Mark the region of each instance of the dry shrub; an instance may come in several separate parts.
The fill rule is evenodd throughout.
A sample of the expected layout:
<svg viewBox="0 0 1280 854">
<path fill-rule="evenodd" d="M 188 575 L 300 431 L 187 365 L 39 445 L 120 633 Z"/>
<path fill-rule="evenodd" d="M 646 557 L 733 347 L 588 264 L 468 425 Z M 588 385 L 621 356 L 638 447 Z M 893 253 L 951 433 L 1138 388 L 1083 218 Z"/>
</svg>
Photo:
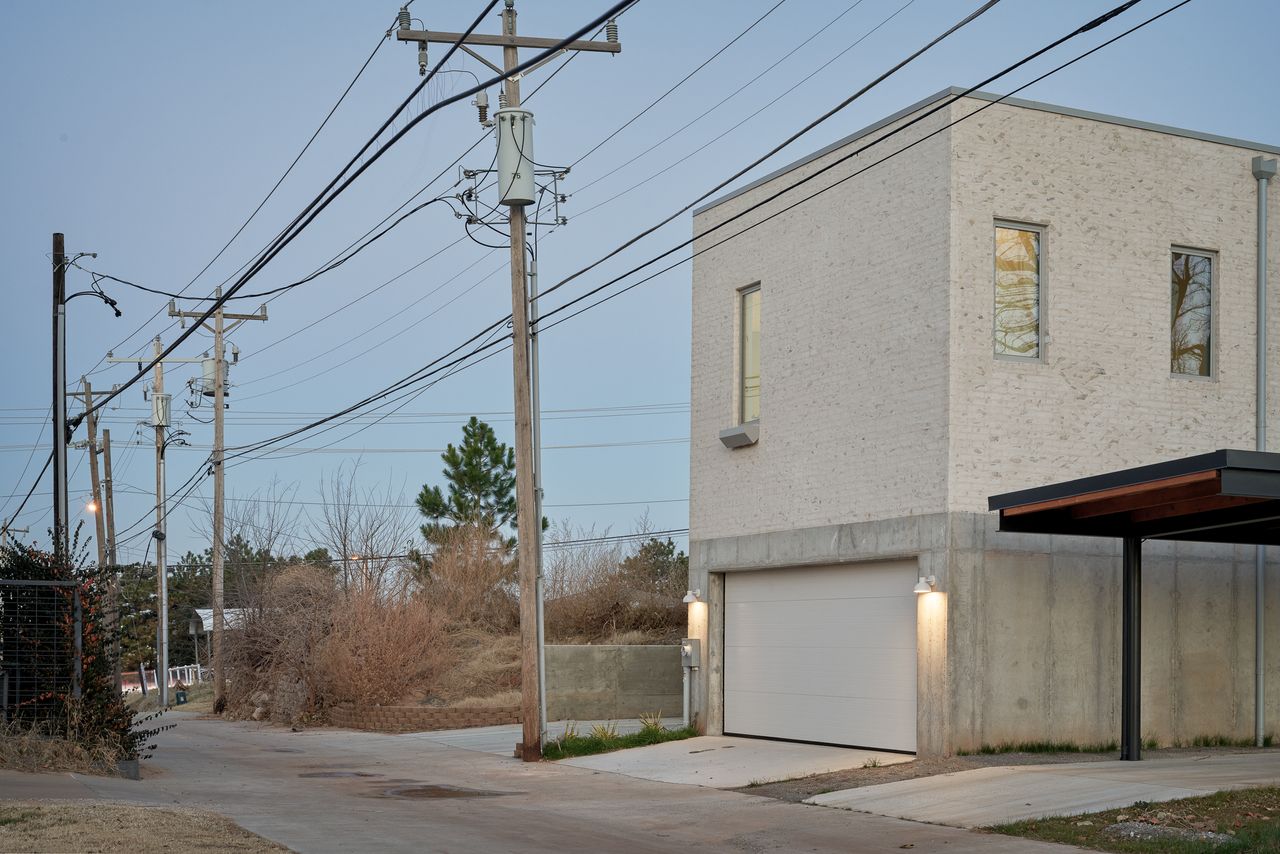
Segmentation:
<svg viewBox="0 0 1280 854">
<path fill-rule="evenodd" d="M 317 653 L 332 630 L 339 597 L 330 572 L 310 566 L 296 566 L 285 569 L 261 582 L 249 595 L 241 624 L 223 634 L 228 681 L 226 696 L 228 714 L 233 717 L 269 718 L 286 723 L 300 722 L 318 713 L 325 704 L 319 689 L 324 675 L 320 672 Z"/>
<path fill-rule="evenodd" d="M 326 699 L 332 702 L 350 702 L 365 705 L 397 704 L 415 685 L 430 684 L 450 660 L 446 621 L 441 611 L 422 598 L 404 589 L 387 592 L 366 586 L 353 591 L 333 614 L 330 634 L 325 640 L 318 656 L 320 685 Z"/>
<path fill-rule="evenodd" d="M 422 594 L 456 623 L 480 626 L 494 632 L 509 632 L 518 628 L 518 601 L 515 591 L 516 566 L 507 549 L 496 541 L 488 530 L 477 526 L 457 526 L 436 535 L 430 566 L 422 583 Z"/>
<path fill-rule="evenodd" d="M 577 548 L 557 549 L 553 544 L 559 540 L 593 538 L 595 532 L 560 529 L 551 541 L 553 547 L 546 549 L 544 563 L 546 578 L 546 632 L 549 641 L 564 643 L 651 643 L 674 642 L 682 636 L 687 626 L 687 610 L 681 601 L 686 578 L 672 579 L 663 578 L 658 584 L 646 553 L 652 550 L 647 544 L 626 548 L 618 543 L 592 544 Z"/>
</svg>

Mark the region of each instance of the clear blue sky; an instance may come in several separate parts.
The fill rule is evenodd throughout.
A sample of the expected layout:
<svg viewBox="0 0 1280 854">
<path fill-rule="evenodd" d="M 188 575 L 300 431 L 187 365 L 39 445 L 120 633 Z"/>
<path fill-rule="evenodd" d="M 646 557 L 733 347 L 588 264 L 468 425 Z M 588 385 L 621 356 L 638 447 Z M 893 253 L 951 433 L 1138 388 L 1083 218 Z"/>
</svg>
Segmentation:
<svg viewBox="0 0 1280 854">
<path fill-rule="evenodd" d="M 181 288 L 209 261 L 287 166 L 395 16 L 395 3 L 7 3 L 0 33 L 0 91 L 8 115 L 0 145 L 0 242 L 6 301 L 1 315 L 0 516 L 10 515 L 48 449 L 50 233 L 65 231 L 69 251 L 97 251 L 97 269 L 165 290 Z M 874 34 L 758 117 L 743 120 L 903 6 L 907 0 L 787 1 L 706 69 L 574 169 L 564 191 L 576 194 L 564 210 L 571 224 L 541 243 L 541 281 L 549 285 L 701 193 L 979 5 L 975 0 L 915 0 Z M 505 256 L 464 241 L 327 321 L 321 318 L 463 236 L 458 222 L 437 204 L 345 266 L 270 303 L 270 321 L 239 329 L 227 434 L 232 445 L 271 435 L 352 402 L 449 349 L 510 309 Z M 687 526 L 690 271 L 687 264 L 546 334 L 543 346 L 543 403 L 545 410 L 598 410 L 546 421 L 544 441 L 551 445 L 610 445 L 545 451 L 548 516 L 622 533 L 644 512 L 659 530 Z M 1261 141 L 1280 142 L 1280 112 L 1268 105 L 1280 63 L 1269 24 L 1275 7 L 1260 0 L 1197 0 L 1160 22 L 1023 93 L 1023 97 Z M 538 160 L 570 163 L 774 5 L 775 0 L 719 4 L 643 0 L 621 19 L 622 55 L 580 55 L 535 100 Z M 763 168 L 770 170 L 946 86 L 971 84 L 1115 4 L 1096 0 L 1006 0 L 982 19 L 885 83 Z M 431 449 L 456 439 L 467 414 L 479 413 L 510 438 L 511 377 L 508 353 L 435 386 L 386 422 L 349 437 L 360 423 L 300 443 L 338 449 L 228 468 L 228 495 L 246 497 L 277 479 L 314 502 L 320 479 L 368 449 Z M 304 275 L 390 212 L 480 136 L 473 109 L 461 103 L 423 122 L 253 282 L 251 290 L 274 286 Z M 351 95 L 276 196 L 191 292 L 203 295 L 270 240 L 418 81 L 414 48 L 393 42 L 384 45 Z M 173 338 L 163 317 L 122 342 L 166 300 L 108 283 L 126 315 L 117 321 L 102 304 L 79 298 L 69 308 L 69 379 L 92 369 L 108 349 L 131 355 L 158 333 Z M 116 444 L 117 516 L 121 530 L 149 511 L 153 451 L 125 446 L 146 411 L 136 387 L 105 417 Z M 437 452 L 364 453 L 360 481 L 412 496 L 441 469 Z M 595 16 L 604 2 L 521 3 L 521 33 L 558 37 Z M 1084 37 L 991 89 L 1003 92 L 1173 2 L 1146 0 L 1104 30 Z M 575 294 L 689 236 L 688 215 L 565 290 Z M 412 9 L 433 30 L 462 30 L 480 5 L 420 1 Z M 199 513 L 176 512 L 170 523 L 171 550 L 202 549 Z M 704 112 L 832 19 L 855 6 L 809 44 L 710 115 Z M 50 522 L 47 479 L 17 524 L 42 534 Z M 178 487 L 205 457 L 203 449 L 172 453 L 169 483 Z M 89 492 L 84 452 L 71 452 L 73 514 Z M 451 73 L 427 91 L 431 101 L 464 87 L 471 78 Z M 700 116 L 698 123 L 627 167 L 622 164 L 674 129 Z M 590 213 L 581 213 L 669 165 L 664 175 Z M 208 446 L 212 429 L 184 415 L 193 443 Z M 128 377 L 128 366 L 94 372 L 99 388 Z M 464 164 L 484 168 L 493 156 L 487 139 Z M 599 408 L 677 404 L 656 414 Z M 167 374 L 174 392 L 193 371 L 178 365 Z M 137 560 L 146 539 L 138 537 L 120 555 Z M 73 270 L 68 290 L 86 288 L 88 276 Z M 180 355 L 196 356 L 208 345 L 193 338 Z M 478 62 L 458 59 L 451 65 L 484 74 Z M 555 65 L 525 80 L 529 92 Z"/>
</svg>

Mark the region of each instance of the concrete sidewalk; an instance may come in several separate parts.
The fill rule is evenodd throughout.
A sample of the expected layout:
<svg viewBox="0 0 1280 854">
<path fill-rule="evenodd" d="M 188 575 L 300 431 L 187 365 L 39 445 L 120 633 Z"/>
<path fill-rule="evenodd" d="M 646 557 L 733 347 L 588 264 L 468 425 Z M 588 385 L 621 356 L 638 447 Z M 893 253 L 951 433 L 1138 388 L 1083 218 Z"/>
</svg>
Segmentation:
<svg viewBox="0 0 1280 854">
<path fill-rule="evenodd" d="M 913 756 L 856 749 L 739 737 L 705 736 L 592 756 L 561 760 L 558 764 L 619 774 L 640 779 L 727 789 L 861 767 L 871 762 L 881 766 L 911 761 Z"/>
<path fill-rule="evenodd" d="M 1280 784 L 1280 752 L 1266 752 L 1154 758 L 1138 762 L 1117 761 L 1009 767 L 992 767 L 827 793 L 808 799 L 805 803 L 926 822 L 971 828 L 1054 815 L 1073 815 L 1128 806 L 1137 801 L 1157 802 L 1202 795 L 1223 790 Z"/>
</svg>

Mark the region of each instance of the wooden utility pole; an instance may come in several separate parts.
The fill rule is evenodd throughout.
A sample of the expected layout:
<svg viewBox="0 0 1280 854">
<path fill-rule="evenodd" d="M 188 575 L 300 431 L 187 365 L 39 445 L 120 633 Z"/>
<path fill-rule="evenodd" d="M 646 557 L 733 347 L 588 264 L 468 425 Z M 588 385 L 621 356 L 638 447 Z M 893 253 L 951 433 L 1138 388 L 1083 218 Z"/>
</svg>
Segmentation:
<svg viewBox="0 0 1280 854">
<path fill-rule="evenodd" d="M 99 475 L 97 437 L 97 418 L 93 408 L 94 393 L 91 384 L 86 377 L 81 377 L 82 391 L 70 393 L 84 402 L 87 434 L 87 447 L 89 458 L 92 499 L 94 503 L 94 513 L 97 559 L 97 564 L 100 569 L 106 566 L 106 544 L 102 489 Z"/>
<path fill-rule="evenodd" d="M 522 741 L 516 745 L 516 755 L 526 761 L 540 760 L 543 718 L 539 601 L 541 517 L 537 493 L 532 410 L 528 274 L 526 268 L 526 217 L 522 202 L 499 201 L 509 206 L 512 319 L 517 520 L 521 526 L 518 535 L 518 554 L 521 638 Z M 521 103 L 519 76 L 510 74 L 519 64 L 519 47 L 546 49 L 560 43 L 555 39 L 517 36 L 515 0 L 505 0 L 502 35 L 464 34 L 409 29 L 406 17 L 396 36 L 399 41 L 460 43 L 463 50 L 500 74 L 505 75 L 505 109 L 518 109 Z M 574 41 L 564 49 L 616 53 L 621 51 L 615 22 L 609 21 L 607 41 Z M 504 63 L 501 68 L 481 56 L 471 46 L 502 46 Z M 534 164 L 521 152 L 521 167 L 533 170 Z M 504 133 L 500 123 L 497 134 Z"/>
<path fill-rule="evenodd" d="M 122 687 L 120 648 L 120 612 L 121 588 L 116 553 L 110 431 L 104 428 L 102 449 L 103 463 L 103 484 L 104 500 L 103 511 L 105 530 L 106 558 L 111 569 L 111 577 L 108 596 L 109 600 L 108 605 L 112 643 L 113 684 L 118 693 Z"/>
<path fill-rule="evenodd" d="M 225 677 L 223 648 L 224 596 L 224 553 L 223 541 L 224 519 L 224 421 L 227 368 L 225 353 L 225 336 L 248 320 L 267 321 L 267 311 L 264 303 L 256 314 L 241 314 L 227 313 L 220 305 L 214 313 L 211 326 L 208 321 L 201 321 L 203 327 L 212 333 L 214 338 L 212 373 L 214 416 L 214 439 L 211 461 L 214 479 L 212 550 L 212 637 L 211 652 L 214 686 L 214 712 L 220 714 L 225 706 Z M 173 317 L 201 319 L 204 313 L 200 311 L 179 311 L 172 302 L 168 314 Z M 215 299 L 220 299 L 222 291 L 219 287 L 215 292 Z M 206 370 L 204 379 L 207 383 L 210 378 Z M 226 320 L 233 321 L 228 327 Z M 203 393 L 209 394 L 207 387 Z"/>
</svg>

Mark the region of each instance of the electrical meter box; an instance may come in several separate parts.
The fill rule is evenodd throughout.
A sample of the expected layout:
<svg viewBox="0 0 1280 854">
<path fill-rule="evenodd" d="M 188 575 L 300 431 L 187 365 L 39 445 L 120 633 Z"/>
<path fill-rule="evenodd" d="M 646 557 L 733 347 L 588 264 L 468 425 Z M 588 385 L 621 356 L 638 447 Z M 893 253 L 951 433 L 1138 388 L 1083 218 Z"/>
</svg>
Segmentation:
<svg viewBox="0 0 1280 854">
<path fill-rule="evenodd" d="M 689 668 L 696 668 L 700 666 L 700 639 L 690 638 L 684 638 L 681 642 L 681 661 L 682 667 Z"/>
</svg>

